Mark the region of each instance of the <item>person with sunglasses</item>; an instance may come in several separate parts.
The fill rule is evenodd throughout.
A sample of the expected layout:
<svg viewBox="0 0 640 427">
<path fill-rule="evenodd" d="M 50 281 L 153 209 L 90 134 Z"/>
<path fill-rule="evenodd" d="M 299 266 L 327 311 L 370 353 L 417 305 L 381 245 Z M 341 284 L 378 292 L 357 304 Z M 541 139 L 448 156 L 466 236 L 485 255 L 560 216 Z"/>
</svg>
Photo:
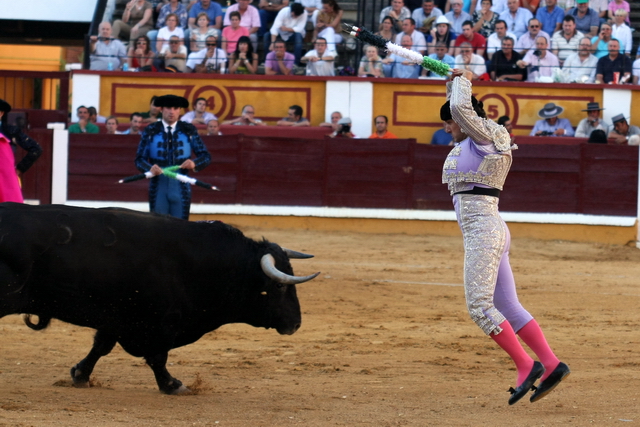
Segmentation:
<svg viewBox="0 0 640 427">
<path fill-rule="evenodd" d="M 541 29 L 541 24 L 539 20 L 535 18 L 531 18 L 528 23 L 528 31 L 524 34 L 518 38 L 515 47 L 515 51 L 524 56 L 531 49 L 535 49 L 536 41 L 537 37 L 545 37 L 549 46 L 551 45 L 551 38 L 549 34 Z"/>
<path fill-rule="evenodd" d="M 205 73 L 217 73 L 224 74 L 226 70 L 227 57 L 225 52 L 221 49 L 217 47 L 217 38 L 213 35 L 206 38 L 206 48 L 196 52 L 189 54 L 186 64 L 186 72 Z"/>
</svg>

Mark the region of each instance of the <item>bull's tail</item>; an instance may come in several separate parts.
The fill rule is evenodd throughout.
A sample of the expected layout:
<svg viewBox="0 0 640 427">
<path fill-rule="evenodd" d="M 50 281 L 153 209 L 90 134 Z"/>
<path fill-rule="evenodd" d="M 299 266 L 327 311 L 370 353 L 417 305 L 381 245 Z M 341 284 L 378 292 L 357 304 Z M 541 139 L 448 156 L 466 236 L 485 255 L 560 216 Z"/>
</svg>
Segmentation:
<svg viewBox="0 0 640 427">
<path fill-rule="evenodd" d="M 34 330 L 42 330 L 49 326 L 50 322 L 52 318 L 46 316 L 38 315 L 38 322 L 34 324 L 31 320 L 32 314 L 23 314 L 23 320 L 26 325 L 30 328 Z"/>
</svg>

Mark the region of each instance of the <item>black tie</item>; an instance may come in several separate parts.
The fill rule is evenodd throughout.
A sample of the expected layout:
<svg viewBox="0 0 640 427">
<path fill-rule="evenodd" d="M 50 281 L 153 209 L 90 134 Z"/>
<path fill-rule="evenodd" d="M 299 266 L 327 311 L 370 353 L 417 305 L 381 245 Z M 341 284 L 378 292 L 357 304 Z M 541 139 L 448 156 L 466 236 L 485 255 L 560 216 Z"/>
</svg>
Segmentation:
<svg viewBox="0 0 640 427">
<path fill-rule="evenodd" d="M 167 128 L 168 140 L 170 144 L 172 141 L 172 128 L 173 127 L 169 126 Z"/>
</svg>

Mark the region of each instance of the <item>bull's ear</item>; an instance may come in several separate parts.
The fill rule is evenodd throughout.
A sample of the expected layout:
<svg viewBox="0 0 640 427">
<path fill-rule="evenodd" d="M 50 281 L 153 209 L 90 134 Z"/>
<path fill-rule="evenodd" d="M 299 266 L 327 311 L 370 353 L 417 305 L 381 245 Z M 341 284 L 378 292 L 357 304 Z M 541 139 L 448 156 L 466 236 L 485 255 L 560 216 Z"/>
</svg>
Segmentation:
<svg viewBox="0 0 640 427">
<path fill-rule="evenodd" d="M 321 273 L 318 272 L 308 276 L 295 276 L 284 273 L 278 270 L 275 266 L 275 260 L 271 254 L 266 254 L 262 256 L 260 263 L 263 271 L 268 277 L 277 282 L 287 285 L 293 285 L 303 283 L 313 279 Z"/>
<path fill-rule="evenodd" d="M 288 257 L 290 259 L 306 259 L 314 257 L 314 255 L 304 253 L 292 250 L 286 248 L 282 248 L 282 249 Z"/>
</svg>

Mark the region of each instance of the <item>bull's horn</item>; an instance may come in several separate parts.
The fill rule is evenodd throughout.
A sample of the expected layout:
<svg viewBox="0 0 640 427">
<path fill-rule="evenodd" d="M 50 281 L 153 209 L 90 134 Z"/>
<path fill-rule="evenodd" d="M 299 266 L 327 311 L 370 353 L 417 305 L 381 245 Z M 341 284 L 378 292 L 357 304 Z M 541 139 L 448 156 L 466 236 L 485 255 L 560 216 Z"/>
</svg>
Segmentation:
<svg viewBox="0 0 640 427">
<path fill-rule="evenodd" d="M 283 250 L 290 259 L 306 259 L 314 257 L 314 255 L 312 255 L 292 250 L 286 248 L 282 248 Z"/>
<path fill-rule="evenodd" d="M 280 283 L 288 285 L 293 285 L 303 283 L 307 281 L 311 280 L 318 276 L 320 272 L 307 276 L 295 276 L 289 275 L 278 270 L 275 266 L 275 260 L 271 254 L 265 254 L 261 259 L 261 267 L 264 273 L 270 278 Z"/>
</svg>

